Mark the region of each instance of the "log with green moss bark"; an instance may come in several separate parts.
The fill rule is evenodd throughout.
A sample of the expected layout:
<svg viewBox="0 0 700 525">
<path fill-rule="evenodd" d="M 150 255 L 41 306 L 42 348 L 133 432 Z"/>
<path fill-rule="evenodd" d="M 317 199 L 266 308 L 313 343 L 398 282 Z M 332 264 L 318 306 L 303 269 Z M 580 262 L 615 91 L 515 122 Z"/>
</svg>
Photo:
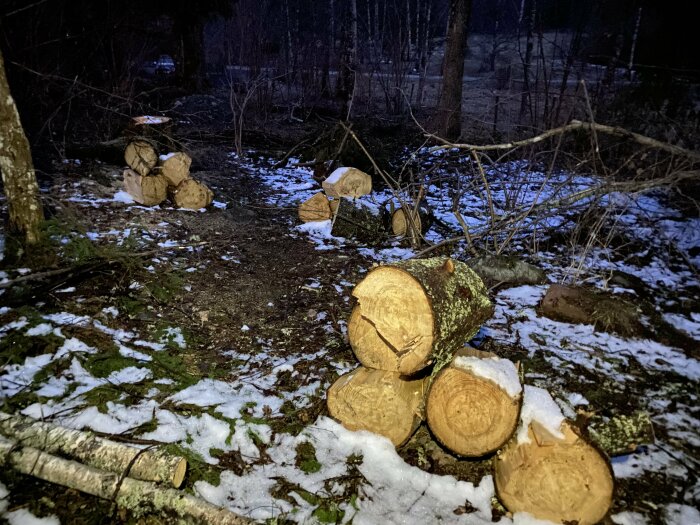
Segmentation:
<svg viewBox="0 0 700 525">
<path fill-rule="evenodd" d="M 429 259 L 409 260 L 374 268 L 352 291 L 358 302 L 348 324 L 349 340 L 357 358 L 366 367 L 392 371 L 408 375 L 415 373 L 432 364 L 436 373 L 452 360 L 453 354 L 477 333 L 483 322 L 491 316 L 493 308 L 482 280 L 462 262 L 443 257 Z"/>
<path fill-rule="evenodd" d="M 388 235 L 386 227 L 386 222 L 382 214 L 382 210 L 364 201 L 342 198 L 337 201 L 338 206 L 334 213 L 333 220 L 332 234 L 339 237 L 352 238 L 368 243 L 375 243 L 383 241 Z"/>
<path fill-rule="evenodd" d="M 58 457 L 32 447 L 21 446 L 15 441 L 7 440 L 0 437 L 0 466 L 13 469 L 18 472 L 102 498 L 115 501 L 118 506 L 130 510 L 135 519 L 152 514 L 167 515 L 169 523 L 193 524 L 240 525 L 252 523 L 252 521 L 177 490 L 161 488 L 152 483 L 121 476 L 115 473 L 107 472 L 73 461 Z"/>
<path fill-rule="evenodd" d="M 640 445 L 651 444 L 655 442 L 654 430 L 649 414 L 645 412 L 637 412 L 629 416 L 620 415 L 608 419 L 596 418 L 590 420 L 586 428 L 590 440 L 598 446 L 611 457 L 619 455 L 629 454 L 635 451 Z"/>
<path fill-rule="evenodd" d="M 142 480 L 168 483 L 177 488 L 181 486 L 187 469 L 187 461 L 183 458 L 152 449 L 144 450 L 98 437 L 91 433 L 62 427 L 23 416 L 0 413 L 0 433 L 18 442 L 22 445 L 37 448 L 51 454 L 59 453 L 100 469 Z"/>
</svg>

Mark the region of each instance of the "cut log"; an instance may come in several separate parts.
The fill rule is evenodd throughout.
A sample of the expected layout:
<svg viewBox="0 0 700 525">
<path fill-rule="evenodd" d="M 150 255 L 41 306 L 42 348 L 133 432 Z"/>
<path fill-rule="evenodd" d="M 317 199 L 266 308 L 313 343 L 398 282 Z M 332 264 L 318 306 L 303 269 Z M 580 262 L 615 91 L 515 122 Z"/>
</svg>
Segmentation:
<svg viewBox="0 0 700 525">
<path fill-rule="evenodd" d="M 361 200 L 353 200 L 342 198 L 330 201 L 331 211 L 335 207 L 332 232 L 333 235 L 348 238 L 353 238 L 368 243 L 377 243 L 383 241 L 388 234 L 379 208 Z"/>
<path fill-rule="evenodd" d="M 158 161 L 158 156 L 154 147 L 148 141 L 138 140 L 129 143 L 125 150 L 124 157 L 127 165 L 139 174 L 143 176 L 148 175 L 151 170 L 155 167 Z"/>
<path fill-rule="evenodd" d="M 564 422 L 560 428 L 563 437 L 554 436 L 535 421 L 528 428 L 529 443 L 512 439 L 494 460 L 494 478 L 497 494 L 504 506 L 511 512 L 527 512 L 537 518 L 558 523 L 576 523 L 586 525 L 598 523 L 606 514 L 612 503 L 614 484 L 611 466 L 603 453 L 583 439 L 568 423 Z"/>
<path fill-rule="evenodd" d="M 134 137 L 142 137 L 165 149 L 169 149 L 174 146 L 172 136 L 173 122 L 171 118 L 163 116 L 144 115 L 142 116 L 133 117 L 125 131 L 125 135 Z"/>
<path fill-rule="evenodd" d="M 495 451 L 504 445 L 513 434 L 517 426 L 522 398 L 522 389 L 516 365 L 510 361 L 485 352 L 459 350 L 451 364 L 436 375 L 431 384 L 427 398 L 426 415 L 429 428 L 440 443 L 456 454 L 469 457 L 478 457 Z"/>
<path fill-rule="evenodd" d="M 330 220 L 332 216 L 332 213 L 328 197 L 323 192 L 319 192 L 300 204 L 298 210 L 299 219 L 304 223 L 318 221 Z"/>
<path fill-rule="evenodd" d="M 470 259 L 465 263 L 471 268 L 480 276 L 485 283 L 489 287 L 502 284 L 507 284 L 511 286 L 529 284 L 541 284 L 547 282 L 547 277 L 545 271 L 533 265 L 512 256 L 490 254 Z"/>
<path fill-rule="evenodd" d="M 391 228 L 394 235 L 401 237 L 409 237 L 413 234 L 417 239 L 425 235 L 430 227 L 431 223 L 430 215 L 426 209 L 422 208 L 408 212 L 400 207 L 394 211 L 391 217 Z"/>
<path fill-rule="evenodd" d="M 188 463 L 184 458 L 167 454 L 157 450 L 144 450 L 107 440 L 96 436 L 91 433 L 62 427 L 23 416 L 0 413 L 0 432 L 25 446 L 41 449 L 50 454 L 58 453 L 80 461 L 96 468 L 142 480 L 168 483 L 176 488 L 180 487 L 184 479 Z"/>
<path fill-rule="evenodd" d="M 355 168 L 349 167 L 341 167 L 333 171 L 329 177 L 322 182 L 322 187 L 328 196 L 338 198 L 342 197 L 355 198 L 370 194 L 372 190 L 372 181 L 371 176 Z"/>
<path fill-rule="evenodd" d="M 444 257 L 405 261 L 375 268 L 352 291 L 358 302 L 348 323 L 349 340 L 358 360 L 366 367 L 399 372 L 408 376 L 434 363 L 436 372 L 451 362 L 454 352 L 477 333 L 483 323 L 494 311 L 483 284 L 478 276 L 463 263 Z"/>
<path fill-rule="evenodd" d="M 189 178 L 190 174 L 190 168 L 192 161 L 191 157 L 182 151 L 165 155 L 160 155 L 159 160 L 160 173 L 167 181 L 169 187 L 174 188 L 178 186 L 182 181 Z"/>
<path fill-rule="evenodd" d="M 606 420 L 597 417 L 590 421 L 586 428 L 589 438 L 609 456 L 623 455 L 632 453 L 641 445 L 654 444 L 655 438 L 653 425 L 648 412 L 637 412 L 629 416 L 619 415 Z"/>
<path fill-rule="evenodd" d="M 160 488 L 155 484 L 126 477 L 122 479 L 118 474 L 105 472 L 79 463 L 48 454 L 35 448 L 18 446 L 16 442 L 0 438 L 0 465 L 10 467 L 23 474 L 61 485 L 105 499 L 114 500 L 117 505 L 131 511 L 135 518 L 160 513 L 173 516 L 173 522 L 184 523 L 200 523 L 216 525 L 240 525 L 252 523 L 252 521 L 177 490 Z"/>
<path fill-rule="evenodd" d="M 196 210 L 209 206 L 213 200 L 213 192 L 205 185 L 192 179 L 185 179 L 176 188 L 171 191 L 171 198 L 176 207 Z"/>
<path fill-rule="evenodd" d="M 366 430 L 387 437 L 396 446 L 400 446 L 408 440 L 422 422 L 424 395 L 424 379 L 407 380 L 397 373 L 361 367 L 341 377 L 329 389 L 327 399 L 329 414 L 342 423 L 344 427 L 350 430 Z"/>
<path fill-rule="evenodd" d="M 124 185 L 125 189 L 137 203 L 147 206 L 153 206 L 161 204 L 167 197 L 167 191 L 168 185 L 166 179 L 160 175 L 153 175 L 143 176 L 131 169 L 126 169 L 123 174 L 124 178 Z"/>
</svg>

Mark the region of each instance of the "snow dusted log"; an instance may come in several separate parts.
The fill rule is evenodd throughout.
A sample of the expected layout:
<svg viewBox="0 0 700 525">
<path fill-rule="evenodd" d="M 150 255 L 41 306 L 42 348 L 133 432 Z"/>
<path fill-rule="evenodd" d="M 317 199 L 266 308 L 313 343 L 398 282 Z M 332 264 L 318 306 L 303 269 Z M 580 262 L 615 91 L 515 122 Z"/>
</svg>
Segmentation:
<svg viewBox="0 0 700 525">
<path fill-rule="evenodd" d="M 158 162 L 158 156 L 155 149 L 148 141 L 138 140 L 129 143 L 125 150 L 124 157 L 128 166 L 142 176 L 148 175 Z"/>
<path fill-rule="evenodd" d="M 375 243 L 384 239 L 387 235 L 385 223 L 381 214 L 381 210 L 376 206 L 361 200 L 352 200 L 345 198 L 331 201 L 331 211 L 337 202 L 337 207 L 334 213 L 332 235 L 348 238 L 354 238 L 361 241 L 369 243 Z"/>
<path fill-rule="evenodd" d="M 127 193 L 138 203 L 147 206 L 153 206 L 161 204 L 167 197 L 168 182 L 162 175 L 153 175 L 143 176 L 131 169 L 126 169 L 123 174 L 124 186 Z"/>
<path fill-rule="evenodd" d="M 517 426 L 522 398 L 522 390 L 516 366 L 510 360 L 502 359 L 490 353 L 464 349 L 458 351 L 452 363 L 437 374 L 431 384 L 427 399 L 426 414 L 428 426 L 439 442 L 456 454 L 469 457 L 479 457 L 499 449 L 513 434 Z"/>
<path fill-rule="evenodd" d="M 355 198 L 370 194 L 372 190 L 372 179 L 369 175 L 355 168 L 349 167 L 340 167 L 333 171 L 330 176 L 322 182 L 322 187 L 328 196 L 338 198 L 342 197 Z"/>
<path fill-rule="evenodd" d="M 156 513 L 174 514 L 173 521 L 184 523 L 199 523 L 217 525 L 240 525 L 252 523 L 252 521 L 177 490 L 160 488 L 155 484 L 126 477 L 120 480 L 120 474 L 108 473 L 80 463 L 51 455 L 35 448 L 18 446 L 16 442 L 0 438 L 0 465 L 12 468 L 23 474 L 61 485 L 105 499 L 114 500 L 118 505 L 131 511 L 136 518 Z"/>
<path fill-rule="evenodd" d="M 299 219 L 304 223 L 309 222 L 329 220 L 332 218 L 332 212 L 330 203 L 328 198 L 323 192 L 319 192 L 300 204 L 298 210 Z"/>
<path fill-rule="evenodd" d="M 582 438 L 572 425 L 565 421 L 557 405 L 545 390 L 526 386 L 521 416 L 521 423 L 516 436 L 500 451 L 494 462 L 494 478 L 497 494 L 504 506 L 511 512 L 527 512 L 537 518 L 560 523 L 570 522 L 585 525 L 598 523 L 605 515 L 612 503 L 614 484 L 612 469 L 605 454 Z"/>
<path fill-rule="evenodd" d="M 375 268 L 354 288 L 353 295 L 359 300 L 348 323 L 349 340 L 357 358 L 365 366 L 410 375 L 434 363 L 436 372 L 451 362 L 454 352 L 475 335 L 483 323 L 492 314 L 493 308 L 483 284 L 479 277 L 463 263 L 444 257 L 430 259 L 410 260 Z"/>
<path fill-rule="evenodd" d="M 397 236 L 404 237 L 414 235 L 417 239 L 424 235 L 430 227 L 430 216 L 427 210 L 423 208 L 416 210 L 411 210 L 407 211 L 401 207 L 394 211 L 391 217 L 391 226 L 393 234 Z"/>
<path fill-rule="evenodd" d="M 178 186 L 182 181 L 189 178 L 190 174 L 190 168 L 192 161 L 191 157 L 182 151 L 159 156 L 159 163 L 160 173 L 166 180 L 169 187 L 174 188 Z"/>
<path fill-rule="evenodd" d="M 411 437 L 422 421 L 425 379 L 410 380 L 402 377 L 398 373 L 361 367 L 347 374 L 342 376 L 330 387 L 327 397 L 327 404 L 330 415 L 342 423 L 348 430 L 366 430 L 387 437 L 396 446 L 400 446 Z"/>
<path fill-rule="evenodd" d="M 0 432 L 23 445 L 40 449 L 50 454 L 58 453 L 75 459 L 99 469 L 142 480 L 168 483 L 177 489 L 182 485 L 187 469 L 187 462 L 184 458 L 167 454 L 157 450 L 143 450 L 97 437 L 90 433 L 62 427 L 23 416 L 0 413 Z"/>
<path fill-rule="evenodd" d="M 192 179 L 184 179 L 177 187 L 171 191 L 171 198 L 176 207 L 196 210 L 209 206 L 213 200 L 213 192 L 205 185 Z"/>
</svg>

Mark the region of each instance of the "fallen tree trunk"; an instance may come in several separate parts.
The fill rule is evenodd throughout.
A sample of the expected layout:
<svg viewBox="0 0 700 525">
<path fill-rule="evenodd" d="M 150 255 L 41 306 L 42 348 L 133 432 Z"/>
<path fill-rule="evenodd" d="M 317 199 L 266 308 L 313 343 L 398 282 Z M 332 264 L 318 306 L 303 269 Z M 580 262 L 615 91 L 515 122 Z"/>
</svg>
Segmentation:
<svg viewBox="0 0 700 525">
<path fill-rule="evenodd" d="M 581 525 L 591 525 L 599 522 L 606 514 L 612 503 L 614 485 L 612 468 L 604 454 L 581 437 L 566 421 L 560 427 L 562 437 L 554 436 L 535 421 L 528 428 L 529 442 L 520 442 L 514 437 L 494 460 L 494 478 L 497 495 L 505 507 L 512 512 L 527 512 L 539 519 L 548 520 L 558 523 L 577 523 Z"/>
<path fill-rule="evenodd" d="M 309 222 L 329 220 L 332 218 L 332 212 L 330 203 L 328 198 L 323 192 L 319 192 L 300 204 L 298 210 L 299 219 L 304 223 Z"/>
<path fill-rule="evenodd" d="M 174 189 L 171 192 L 170 196 L 173 202 L 177 207 L 196 210 L 209 206 L 213 200 L 213 192 L 205 185 L 192 179 L 185 179 Z"/>
<path fill-rule="evenodd" d="M 131 169 L 125 169 L 123 175 L 124 187 L 126 192 L 138 203 L 147 206 L 155 206 L 161 204 L 167 197 L 167 192 L 168 184 L 165 178 L 160 175 L 153 175 L 143 176 Z"/>
<path fill-rule="evenodd" d="M 408 441 L 420 424 L 423 418 L 424 386 L 426 379 L 407 380 L 398 373 L 361 367 L 341 377 L 330 387 L 327 397 L 327 404 L 330 415 L 340 421 L 348 430 L 366 430 L 387 437 L 397 447 Z"/>
<path fill-rule="evenodd" d="M 186 474 L 187 462 L 184 458 L 167 454 L 157 450 L 143 450 L 97 437 L 91 433 L 62 427 L 23 416 L 0 413 L 0 432 L 25 446 L 41 449 L 50 454 L 58 453 L 75 459 L 99 469 L 142 480 L 168 483 L 176 488 L 180 487 Z"/>
<path fill-rule="evenodd" d="M 14 442 L 0 438 L 0 464 L 10 467 L 23 474 L 36 477 L 45 481 L 61 485 L 105 499 L 114 500 L 117 505 L 131 511 L 136 518 L 150 514 L 164 512 L 176 515 L 175 523 L 200 523 L 216 525 L 240 525 L 253 523 L 247 519 L 175 489 L 163 489 L 152 483 L 132 479 L 128 477 L 122 478 L 117 474 L 104 472 L 77 462 L 57 457 L 31 447 L 23 447 Z"/>
<path fill-rule="evenodd" d="M 158 161 L 158 156 L 154 147 L 149 142 L 142 140 L 138 140 L 129 143 L 125 150 L 124 155 L 125 160 L 128 166 L 140 175 L 145 176 L 155 167 Z"/>
<path fill-rule="evenodd" d="M 349 167 L 340 167 L 333 171 L 330 176 L 321 183 L 324 190 L 329 197 L 339 198 L 343 197 L 350 198 L 355 198 L 367 195 L 372 192 L 372 181 L 371 176 L 355 168 Z"/>
<path fill-rule="evenodd" d="M 169 187 L 173 188 L 178 186 L 181 182 L 190 177 L 190 168 L 192 161 L 191 157 L 183 152 L 177 152 L 159 156 L 159 163 L 160 173 L 166 180 Z"/>
<path fill-rule="evenodd" d="M 357 358 L 364 366 L 410 375 L 432 364 L 435 373 L 451 362 L 454 352 L 475 335 L 483 323 L 494 311 L 483 284 L 479 277 L 463 263 L 449 258 L 441 257 L 421 260 L 414 259 L 375 268 L 354 288 L 353 295 L 359 301 L 348 323 L 349 340 Z"/>
<path fill-rule="evenodd" d="M 452 363 L 437 374 L 431 384 L 426 403 L 426 417 L 429 428 L 440 443 L 456 454 L 468 457 L 479 457 L 499 449 L 513 434 L 517 426 L 522 398 L 522 389 L 516 365 L 506 359 L 501 359 L 493 354 L 466 349 L 458 351 Z"/>
<path fill-rule="evenodd" d="M 335 210 L 333 222 L 332 235 L 348 238 L 354 238 L 363 242 L 370 243 L 376 243 L 381 241 L 388 235 L 382 218 L 380 209 L 362 201 L 356 200 L 350 200 L 346 198 L 342 198 L 336 201 L 330 201 L 333 203 L 337 202 L 337 209 Z"/>
<path fill-rule="evenodd" d="M 655 438 L 653 425 L 648 412 L 638 412 L 628 416 L 621 415 L 613 417 L 608 420 L 596 418 L 589 422 L 586 428 L 590 440 L 603 450 L 610 457 L 632 453 L 641 445 L 655 443 Z"/>
</svg>

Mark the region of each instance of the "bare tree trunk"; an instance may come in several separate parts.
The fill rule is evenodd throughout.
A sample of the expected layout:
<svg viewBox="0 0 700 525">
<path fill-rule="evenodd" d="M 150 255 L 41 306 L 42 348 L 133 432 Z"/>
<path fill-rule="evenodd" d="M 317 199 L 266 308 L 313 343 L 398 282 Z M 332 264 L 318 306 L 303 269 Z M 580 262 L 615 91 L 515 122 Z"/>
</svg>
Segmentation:
<svg viewBox="0 0 700 525">
<path fill-rule="evenodd" d="M 40 239 L 40 225 L 44 219 L 37 181 L 33 165 L 29 144 L 23 129 L 14 100 L 11 95 L 6 75 L 2 53 L 0 51 L 0 167 L 5 195 L 7 199 L 9 211 L 9 231 L 19 233 L 28 245 L 34 244 Z"/>
<path fill-rule="evenodd" d="M 340 109 L 342 119 L 349 120 L 351 115 L 355 86 L 357 44 L 357 0 L 350 0 L 347 13 L 343 41 L 343 47 L 341 56 L 337 88 L 337 95 L 341 104 Z"/>
<path fill-rule="evenodd" d="M 529 111 L 531 123 L 533 119 L 532 108 L 530 78 L 530 73 L 533 50 L 534 46 L 533 35 L 536 11 L 536 0 L 531 0 L 532 3 L 528 12 L 526 44 L 526 52 L 524 58 L 522 58 L 523 74 L 523 90 L 521 96 L 521 103 L 519 115 L 520 124 L 522 124 L 526 113 Z"/>
<path fill-rule="evenodd" d="M 459 137 L 461 133 L 461 116 L 464 64 L 467 42 L 467 29 L 471 8 L 471 0 L 450 0 L 450 7 L 445 55 L 443 65 L 443 79 L 440 97 L 435 118 L 434 127 L 438 135 L 444 138 L 452 139 Z"/>
<path fill-rule="evenodd" d="M 426 5 L 423 23 L 423 29 L 421 37 L 419 68 L 419 78 L 417 98 L 417 103 L 419 107 L 422 107 L 423 101 L 423 95 L 425 87 L 429 57 L 428 55 L 429 49 L 430 26 L 431 10 L 431 5 L 428 1 Z"/>
<path fill-rule="evenodd" d="M 643 8 L 639 6 L 634 31 L 632 39 L 629 59 L 628 66 L 628 79 L 632 81 L 632 73 L 633 69 L 635 52 L 637 43 Z"/>
</svg>

